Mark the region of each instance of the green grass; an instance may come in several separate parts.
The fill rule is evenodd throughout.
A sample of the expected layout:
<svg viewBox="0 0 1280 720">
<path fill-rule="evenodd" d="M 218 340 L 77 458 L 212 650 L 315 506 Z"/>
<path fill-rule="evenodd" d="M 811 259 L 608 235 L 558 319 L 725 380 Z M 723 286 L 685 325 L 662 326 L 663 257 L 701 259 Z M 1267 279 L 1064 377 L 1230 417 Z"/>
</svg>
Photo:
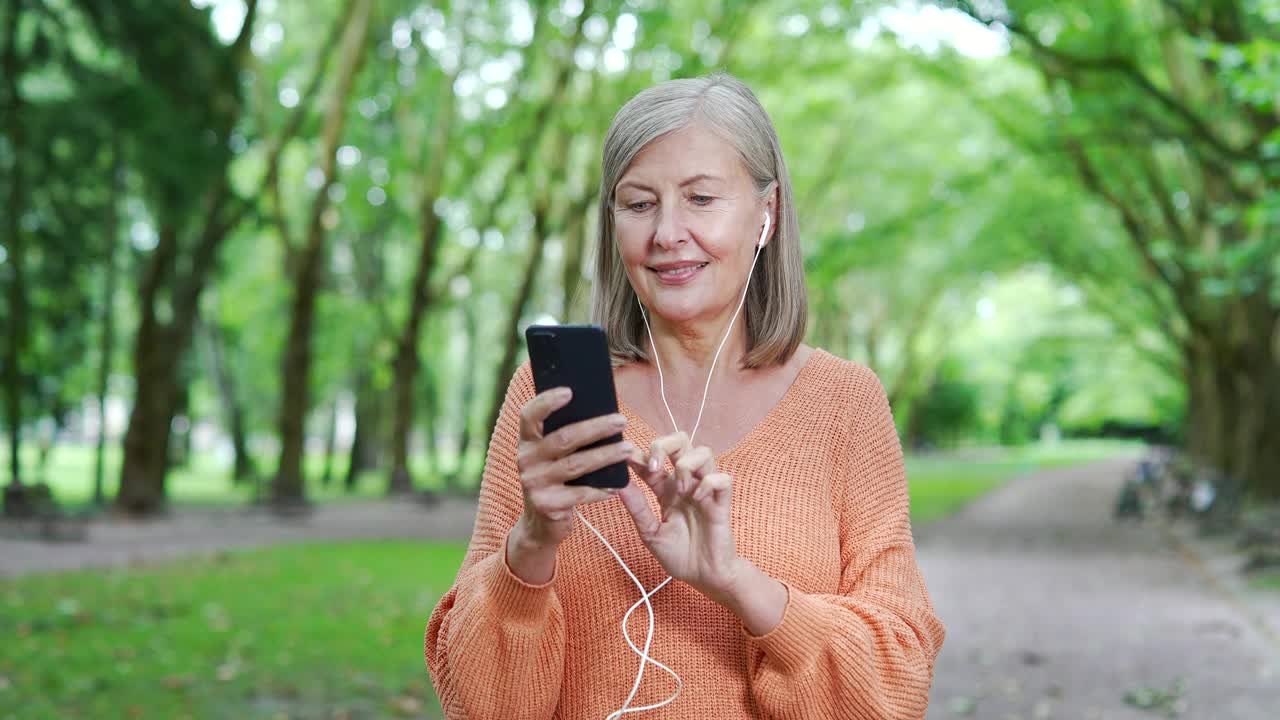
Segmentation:
<svg viewBox="0 0 1280 720">
<path fill-rule="evenodd" d="M 465 547 L 459 544 L 361 543 L 298 545 L 218 556 L 144 568 L 34 576 L 0 584 L 0 718 L 209 718 L 340 717 L 344 709 L 352 717 L 438 717 L 438 710 L 423 663 L 421 639 L 430 610 L 453 580 Z"/>
<path fill-rule="evenodd" d="M 1249 581 L 1250 586 L 1257 589 L 1280 592 L 1280 570 L 1275 571 L 1270 571 L 1260 572 L 1251 577 Z"/>
</svg>

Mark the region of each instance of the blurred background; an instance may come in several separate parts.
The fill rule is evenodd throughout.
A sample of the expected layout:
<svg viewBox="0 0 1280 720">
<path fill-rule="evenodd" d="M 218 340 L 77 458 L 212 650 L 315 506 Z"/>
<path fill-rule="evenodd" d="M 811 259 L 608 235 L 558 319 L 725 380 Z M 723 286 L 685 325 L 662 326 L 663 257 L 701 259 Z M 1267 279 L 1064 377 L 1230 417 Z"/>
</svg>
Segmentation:
<svg viewBox="0 0 1280 720">
<path fill-rule="evenodd" d="M 812 305 L 808 342 L 872 367 L 884 382 L 906 450 L 920 562 L 948 631 L 929 716 L 1277 718 L 1280 696 L 1280 90 L 1280 0 L 844 1 L 473 0 L 0 0 L 0 454 L 0 718 L 290 718 L 439 717 L 419 648 L 428 612 L 452 581 L 469 535 L 485 446 L 529 323 L 587 321 L 601 142 L 614 112 L 651 83 L 726 69 L 752 86 L 776 124 L 795 186 Z"/>
</svg>

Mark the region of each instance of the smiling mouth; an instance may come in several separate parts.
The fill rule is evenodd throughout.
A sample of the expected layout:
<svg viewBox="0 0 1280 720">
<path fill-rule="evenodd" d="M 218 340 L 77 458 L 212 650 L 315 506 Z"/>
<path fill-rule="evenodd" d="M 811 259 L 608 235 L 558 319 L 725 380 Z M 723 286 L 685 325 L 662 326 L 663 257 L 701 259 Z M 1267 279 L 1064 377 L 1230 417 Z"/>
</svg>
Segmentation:
<svg viewBox="0 0 1280 720">
<path fill-rule="evenodd" d="M 686 281 L 690 279 L 708 265 L 708 261 L 695 265 L 690 265 L 678 268 L 667 270 L 658 270 L 650 268 L 662 281 L 670 283 L 678 283 Z"/>
</svg>

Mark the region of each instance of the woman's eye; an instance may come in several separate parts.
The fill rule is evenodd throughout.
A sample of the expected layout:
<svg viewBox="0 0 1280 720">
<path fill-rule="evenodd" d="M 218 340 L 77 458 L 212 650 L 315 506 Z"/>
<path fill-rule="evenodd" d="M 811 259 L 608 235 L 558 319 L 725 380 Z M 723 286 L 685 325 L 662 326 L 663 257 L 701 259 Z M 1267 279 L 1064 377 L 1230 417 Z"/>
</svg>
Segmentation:
<svg viewBox="0 0 1280 720">
<path fill-rule="evenodd" d="M 648 205 L 652 204 L 646 201 L 642 201 L 640 202 L 631 203 L 627 206 L 630 210 L 639 212 L 648 209 Z"/>
<path fill-rule="evenodd" d="M 714 199 L 709 196 L 699 195 L 695 195 L 690 198 L 696 204 L 701 205 L 705 205 L 710 203 Z"/>
</svg>

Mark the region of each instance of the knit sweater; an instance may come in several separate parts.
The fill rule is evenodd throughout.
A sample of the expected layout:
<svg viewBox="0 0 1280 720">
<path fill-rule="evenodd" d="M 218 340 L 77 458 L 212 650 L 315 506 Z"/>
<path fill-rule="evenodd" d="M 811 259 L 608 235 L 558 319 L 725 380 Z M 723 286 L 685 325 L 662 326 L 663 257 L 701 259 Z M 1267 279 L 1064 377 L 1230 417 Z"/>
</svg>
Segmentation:
<svg viewBox="0 0 1280 720">
<path fill-rule="evenodd" d="M 934 662 L 945 637 L 915 560 L 902 452 L 884 390 L 872 370 L 816 349 L 777 405 L 735 445 L 717 458 L 719 468 L 733 477 L 732 522 L 738 553 L 787 586 L 788 600 L 780 625 L 761 637 L 751 636 L 731 612 L 677 580 L 652 597 L 656 619 L 650 656 L 677 671 L 685 685 L 677 701 L 636 718 L 908 719 L 925 717 Z M 599 540 L 579 521 L 560 547 L 552 580 L 533 586 L 514 576 L 505 559 L 505 539 L 522 512 L 523 498 L 516 462 L 520 410 L 536 393 L 527 362 L 513 376 L 489 446 L 472 539 L 455 583 L 432 612 L 425 634 L 425 660 L 447 718 L 476 720 L 520 718 L 601 720 L 621 706 L 631 689 L 640 661 L 621 637 L 621 616 L 640 597 L 637 589 Z M 643 544 L 625 507 L 616 498 L 578 508 L 607 539 L 648 590 L 668 576 Z M 631 708 L 660 702 L 674 692 L 675 679 L 650 664 Z M 656 432 L 624 404 L 628 425 L 623 438 L 648 449 Z M 628 629 L 632 640 L 642 647 L 649 619 L 643 606 L 632 615 Z M 641 482 L 654 511 L 658 503 Z"/>
</svg>

